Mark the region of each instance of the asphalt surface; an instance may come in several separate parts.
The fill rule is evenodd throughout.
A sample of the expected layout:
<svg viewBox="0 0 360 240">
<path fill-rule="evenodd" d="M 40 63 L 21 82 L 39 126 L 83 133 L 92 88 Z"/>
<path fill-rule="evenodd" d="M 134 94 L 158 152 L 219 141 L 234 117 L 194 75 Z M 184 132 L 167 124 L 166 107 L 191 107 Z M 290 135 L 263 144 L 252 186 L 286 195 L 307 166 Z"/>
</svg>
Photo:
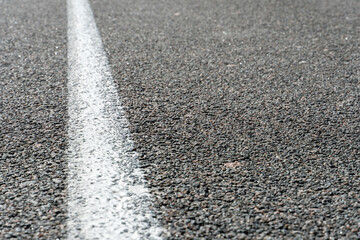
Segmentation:
<svg viewBox="0 0 360 240">
<path fill-rule="evenodd" d="M 27 1 L 15 0 L 13 1 L 0 1 L 0 150 L 0 239 L 55 239 L 65 237 L 66 195 L 66 171 L 67 164 L 64 158 L 64 152 L 66 148 L 67 101 L 66 78 L 67 70 L 66 47 L 66 7 L 64 2 L 43 0 L 37 1 Z"/>
<path fill-rule="evenodd" d="M 360 2 L 356 0 L 287 1 L 183 0 L 168 1 L 164 0 L 90 0 L 118 90 L 130 123 L 130 129 L 148 185 L 155 201 L 154 209 L 160 222 L 170 233 L 169 239 L 360 239 L 360 98 L 359 94 L 360 60 Z M 61 239 L 66 235 L 66 167 L 65 150 L 67 146 L 66 33 L 66 7 L 63 1 L 38 1 L 34 3 L 14 0 L 0 2 L 0 94 L 1 121 L 0 136 L 0 238 Z"/>
</svg>

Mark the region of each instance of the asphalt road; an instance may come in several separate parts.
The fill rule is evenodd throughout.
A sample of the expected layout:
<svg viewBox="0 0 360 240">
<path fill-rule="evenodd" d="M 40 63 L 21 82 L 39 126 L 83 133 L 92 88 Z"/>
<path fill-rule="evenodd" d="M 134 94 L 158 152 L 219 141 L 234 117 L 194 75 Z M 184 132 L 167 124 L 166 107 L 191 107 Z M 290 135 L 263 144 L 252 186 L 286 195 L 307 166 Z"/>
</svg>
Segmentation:
<svg viewBox="0 0 360 240">
<path fill-rule="evenodd" d="M 283 1 L 207 0 L 133 0 L 90 0 L 91 4 L 118 91 L 126 112 L 139 160 L 153 198 L 156 217 L 169 234 L 170 239 L 360 239 L 360 2 L 356 0 Z M 66 238 L 67 166 L 66 156 L 68 120 L 67 109 L 67 23 L 66 2 L 58 0 L 12 1 L 0 0 L 0 239 L 62 239 Z"/>
<path fill-rule="evenodd" d="M 0 239 L 51 239 L 62 238 L 66 232 L 65 227 L 66 205 L 66 180 L 67 164 L 64 160 L 64 154 L 67 144 L 66 130 L 67 118 L 67 92 L 66 88 L 67 66 L 66 51 L 67 47 L 66 24 L 66 7 L 63 1 L 24 1 L 20 0 L 8 1 L 0 0 L 0 144 Z"/>
</svg>

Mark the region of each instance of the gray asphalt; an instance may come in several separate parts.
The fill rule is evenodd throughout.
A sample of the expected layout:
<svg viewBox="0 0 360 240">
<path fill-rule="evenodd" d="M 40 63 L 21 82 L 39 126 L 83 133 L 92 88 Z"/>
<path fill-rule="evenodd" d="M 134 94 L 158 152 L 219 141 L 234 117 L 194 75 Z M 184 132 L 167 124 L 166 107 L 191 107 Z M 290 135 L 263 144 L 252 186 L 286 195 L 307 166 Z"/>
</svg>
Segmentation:
<svg viewBox="0 0 360 240">
<path fill-rule="evenodd" d="M 116 83 L 130 122 L 130 128 L 150 190 L 155 200 L 154 207 L 158 219 L 171 234 L 172 239 L 360 239 L 360 225 L 360 2 L 356 0 L 283 1 L 207 0 L 133 0 L 91 0 L 96 22 L 100 31 Z M 66 167 L 65 150 L 67 145 L 66 36 L 66 7 L 63 1 L 50 0 L 33 3 L 14 0 L 0 2 L 0 94 L 1 121 L 0 136 L 0 238 L 55 239 L 65 237 Z"/>
<path fill-rule="evenodd" d="M 62 238 L 66 232 L 65 226 L 66 172 L 67 163 L 64 158 L 67 140 L 66 135 L 67 103 L 66 76 L 67 72 L 66 45 L 66 7 L 63 1 L 44 0 L 30 1 L 15 0 L 13 1 L 0 1 L 0 150 L 0 239 L 53 239 Z"/>
</svg>

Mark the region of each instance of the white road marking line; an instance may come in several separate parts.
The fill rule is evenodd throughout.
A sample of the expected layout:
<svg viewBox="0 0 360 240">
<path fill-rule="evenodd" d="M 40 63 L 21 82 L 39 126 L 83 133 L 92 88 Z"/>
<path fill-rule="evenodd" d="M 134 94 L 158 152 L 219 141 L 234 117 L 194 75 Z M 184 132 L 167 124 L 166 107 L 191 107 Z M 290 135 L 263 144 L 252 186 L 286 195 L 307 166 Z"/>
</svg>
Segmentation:
<svg viewBox="0 0 360 240">
<path fill-rule="evenodd" d="M 68 190 L 68 239 L 161 239 L 160 235 L 163 231 L 150 210 L 151 198 L 149 193 L 145 186 L 142 173 L 138 167 L 136 152 L 132 151 L 133 147 L 128 128 L 128 123 L 120 103 L 118 94 L 110 72 L 99 34 L 96 27 L 91 8 L 87 0 L 68 0 L 68 62 L 69 66 L 68 79 L 69 103 L 69 146 L 68 159 L 69 163 Z"/>
</svg>

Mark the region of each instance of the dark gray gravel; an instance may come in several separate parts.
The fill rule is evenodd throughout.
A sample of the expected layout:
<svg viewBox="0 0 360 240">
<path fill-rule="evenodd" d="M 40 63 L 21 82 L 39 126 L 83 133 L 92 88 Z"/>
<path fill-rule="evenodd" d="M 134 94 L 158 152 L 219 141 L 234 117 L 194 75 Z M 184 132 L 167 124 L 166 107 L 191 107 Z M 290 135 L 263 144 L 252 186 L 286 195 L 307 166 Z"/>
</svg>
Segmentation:
<svg viewBox="0 0 360 240">
<path fill-rule="evenodd" d="M 64 1 L 56 0 L 46 0 L 30 1 L 14 0 L 8 1 L 0 0 L 0 148 L 0 239 L 52 239 L 63 238 L 65 231 L 65 221 L 66 208 L 64 204 L 66 197 L 65 181 L 66 177 L 66 163 L 64 157 L 64 151 L 66 147 L 66 77 L 66 8 Z"/>
<path fill-rule="evenodd" d="M 302 1 L 188 0 L 133 0 L 91 0 L 92 4 L 114 75 L 127 110 L 132 132 L 149 185 L 156 200 L 156 209 L 163 224 L 171 233 L 171 239 L 225 239 L 229 238 L 288 239 L 313 239 L 317 238 L 360 239 L 360 98 L 359 94 L 360 58 L 360 2 L 355 0 Z"/>
<path fill-rule="evenodd" d="M 155 210 L 164 226 L 171 234 L 170 239 L 317 239 L 360 239 L 360 233 L 360 16 L 360 2 L 356 0 L 280 1 L 206 0 L 91 0 L 96 19 L 102 35 L 113 73 L 129 117 L 131 129 L 142 166 L 155 199 Z M 0 1 L 0 239 L 63 239 L 65 235 L 66 164 L 64 153 L 66 146 L 67 101 L 66 78 L 66 1 L 54 0 L 24 1 L 18 0 Z"/>
</svg>

